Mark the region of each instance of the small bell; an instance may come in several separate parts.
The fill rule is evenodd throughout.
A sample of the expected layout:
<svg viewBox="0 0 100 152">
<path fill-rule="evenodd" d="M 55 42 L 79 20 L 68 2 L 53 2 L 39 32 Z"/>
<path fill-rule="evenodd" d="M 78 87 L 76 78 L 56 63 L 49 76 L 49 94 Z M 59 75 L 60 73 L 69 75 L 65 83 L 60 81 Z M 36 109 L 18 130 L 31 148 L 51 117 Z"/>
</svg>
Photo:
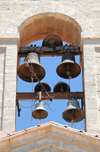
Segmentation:
<svg viewBox="0 0 100 152">
<path fill-rule="evenodd" d="M 62 116 L 65 121 L 72 122 L 78 122 L 82 120 L 83 118 L 84 120 L 84 111 L 80 109 L 79 104 L 79 102 L 73 98 L 72 99 L 68 101 L 67 105 L 67 109 L 65 109 L 65 110 L 62 115 Z"/>
<path fill-rule="evenodd" d="M 70 92 L 70 88 L 68 84 L 64 82 L 60 82 L 58 83 L 54 86 L 54 87 L 53 91 L 56 92 Z"/>
<path fill-rule="evenodd" d="M 62 40 L 60 39 L 61 38 L 56 35 L 48 35 L 43 41 L 42 46 L 53 47 L 59 46 L 62 45 Z"/>
<path fill-rule="evenodd" d="M 19 77 L 23 80 L 28 82 L 32 82 L 31 79 L 31 77 L 33 77 L 33 82 L 37 82 L 37 80 L 34 75 L 32 75 L 32 73 L 27 66 L 28 63 L 30 67 L 31 64 L 33 68 L 35 73 L 37 76 L 39 80 L 43 79 L 45 75 L 45 70 L 44 69 L 40 64 L 40 59 L 37 53 L 33 52 L 30 53 L 29 52 L 25 59 L 25 63 L 23 64 L 19 67 L 17 72 L 18 72 Z"/>
<path fill-rule="evenodd" d="M 34 90 L 34 92 L 41 92 L 39 91 L 44 92 L 45 92 L 41 85 L 40 84 L 39 82 L 35 87 Z M 51 88 L 47 83 L 41 82 L 42 86 L 43 85 L 47 92 L 50 92 L 51 90 Z"/>
<path fill-rule="evenodd" d="M 37 102 L 35 106 L 35 109 L 32 113 L 33 118 L 41 120 L 42 119 L 46 118 L 48 115 L 48 113 L 45 109 L 44 103 L 42 102 Z"/>
<path fill-rule="evenodd" d="M 75 58 L 73 54 L 69 52 L 66 52 L 62 57 L 62 63 L 57 67 L 57 71 L 56 69 L 58 75 L 63 78 L 68 79 L 74 78 L 78 76 L 79 75 L 81 71 L 80 66 L 76 63 L 75 62 Z"/>
</svg>

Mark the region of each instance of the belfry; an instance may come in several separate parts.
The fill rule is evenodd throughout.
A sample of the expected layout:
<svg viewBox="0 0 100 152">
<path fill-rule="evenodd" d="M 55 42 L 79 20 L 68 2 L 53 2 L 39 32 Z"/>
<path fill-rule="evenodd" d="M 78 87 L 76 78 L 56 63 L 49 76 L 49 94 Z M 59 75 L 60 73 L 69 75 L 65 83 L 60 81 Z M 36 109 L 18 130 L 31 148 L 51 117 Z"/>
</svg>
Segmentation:
<svg viewBox="0 0 100 152">
<path fill-rule="evenodd" d="M 7 151 L 16 152 L 23 151 L 27 152 L 40 151 L 55 151 L 53 152 L 68 151 L 90 151 L 88 152 L 96 151 L 100 151 L 100 99 L 99 101 L 100 93 L 100 0 L 90 1 L 82 0 L 81 2 L 78 0 L 74 1 L 66 0 L 19 0 L 1 0 L 0 3 L 0 152 Z M 31 120 L 31 124 L 30 128 L 25 128 L 21 131 L 16 129 L 17 120 L 21 119 L 21 115 L 24 115 L 24 119 L 27 123 Z M 81 75 L 82 85 L 82 91 L 73 91 L 70 83 Z M 23 106 L 28 99 L 28 102 L 32 101 L 31 108 L 31 115 L 29 119 L 26 111 L 24 114 L 21 105 L 23 102 Z M 73 124 L 79 123 L 84 121 L 84 131 L 72 128 Z M 49 111 L 53 111 L 53 107 L 59 111 L 61 118 L 58 114 L 59 120 L 56 116 L 57 123 L 53 122 L 55 115 L 55 110 L 52 116 Z M 42 40 L 41 46 L 34 45 L 32 44 Z M 52 67 L 52 65 L 50 60 L 53 56 L 55 60 Z M 28 91 L 24 91 L 26 87 L 27 89 L 32 87 L 32 92 Z M 56 63 L 56 58 L 60 57 L 61 61 Z M 22 92 L 18 91 L 18 83 L 20 88 L 22 88 Z M 47 59 L 44 65 L 42 64 L 45 57 Z M 54 75 L 54 65 L 55 67 L 56 79 Z M 77 62 L 76 58 L 78 55 L 79 63 Z M 20 78 L 23 83 L 18 82 Z M 77 86 L 80 85 L 80 81 L 78 81 Z M 39 120 L 39 124 L 34 124 Z M 48 70 L 44 69 L 46 65 Z M 23 63 L 21 63 L 21 59 L 23 59 Z M 49 70 L 51 74 L 47 74 Z M 68 127 L 70 123 L 72 127 Z M 66 107 L 63 103 L 66 102 Z M 49 75 L 48 79 L 45 78 Z M 61 124 L 59 124 L 60 120 L 61 119 Z M 61 109 L 63 109 L 61 114 Z M 32 123 L 33 119 L 34 123 Z"/>
</svg>

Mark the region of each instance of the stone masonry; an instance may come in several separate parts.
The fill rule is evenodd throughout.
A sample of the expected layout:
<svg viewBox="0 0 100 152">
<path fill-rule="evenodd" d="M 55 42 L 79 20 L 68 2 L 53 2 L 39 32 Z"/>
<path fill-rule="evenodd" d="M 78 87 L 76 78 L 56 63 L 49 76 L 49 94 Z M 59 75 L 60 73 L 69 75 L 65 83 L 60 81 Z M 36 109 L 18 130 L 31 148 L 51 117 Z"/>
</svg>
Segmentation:
<svg viewBox="0 0 100 152">
<path fill-rule="evenodd" d="M 83 52 L 83 84 L 85 95 L 85 130 L 91 133 L 100 135 L 100 66 L 99 68 L 100 62 L 100 0 L 69 0 L 0 0 L 0 137 L 8 133 L 11 133 L 15 131 L 16 119 L 16 98 L 17 78 L 16 80 L 17 74 L 17 54 L 19 47 L 21 44 L 21 40 L 24 40 L 23 45 L 28 44 L 34 40 L 38 40 L 43 39 L 46 35 L 51 34 L 55 34 L 59 36 L 67 42 L 66 34 L 70 34 L 71 29 L 70 29 L 69 25 L 66 30 L 66 26 L 71 22 L 72 24 L 75 43 L 80 45 Z M 45 20 L 46 24 L 46 28 L 45 29 L 45 22 L 43 26 L 45 33 L 37 33 L 37 31 L 40 31 L 39 22 L 43 23 L 41 20 L 41 15 L 47 16 L 47 20 Z M 51 15 L 52 21 L 56 20 L 60 17 L 62 24 L 56 21 L 56 27 L 49 26 L 49 18 Z M 28 30 L 32 30 L 33 34 L 35 38 L 29 40 L 29 41 L 25 39 L 25 31 L 28 35 Z M 37 19 L 37 15 L 40 21 L 35 23 L 37 27 L 36 31 L 32 25 Z M 71 36 L 68 41 L 73 43 L 73 37 Z M 81 32 L 81 44 L 79 41 L 80 30 Z M 69 33 L 66 33 L 68 28 Z M 79 29 L 76 31 L 75 29 Z"/>
</svg>

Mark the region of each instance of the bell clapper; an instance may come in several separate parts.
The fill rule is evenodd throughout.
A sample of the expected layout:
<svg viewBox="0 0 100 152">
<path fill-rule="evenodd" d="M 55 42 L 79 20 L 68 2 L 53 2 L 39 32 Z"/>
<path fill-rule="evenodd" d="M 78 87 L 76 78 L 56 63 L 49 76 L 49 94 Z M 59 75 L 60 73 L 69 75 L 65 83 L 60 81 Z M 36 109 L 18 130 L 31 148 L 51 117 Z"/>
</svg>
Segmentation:
<svg viewBox="0 0 100 152">
<path fill-rule="evenodd" d="M 63 91 L 64 93 L 64 90 L 62 84 L 60 89 L 62 93 Z"/>
<path fill-rule="evenodd" d="M 39 121 L 41 124 L 41 109 L 39 112 Z M 39 102 L 41 102 L 40 100 Z"/>
<path fill-rule="evenodd" d="M 75 115 L 75 110 L 72 111 L 73 115 L 71 123 L 71 128 L 74 123 L 75 125 L 75 130 L 76 128 L 75 116 L 74 113 Z"/>
<path fill-rule="evenodd" d="M 39 122 L 41 122 L 41 119 L 39 119 Z"/>
</svg>

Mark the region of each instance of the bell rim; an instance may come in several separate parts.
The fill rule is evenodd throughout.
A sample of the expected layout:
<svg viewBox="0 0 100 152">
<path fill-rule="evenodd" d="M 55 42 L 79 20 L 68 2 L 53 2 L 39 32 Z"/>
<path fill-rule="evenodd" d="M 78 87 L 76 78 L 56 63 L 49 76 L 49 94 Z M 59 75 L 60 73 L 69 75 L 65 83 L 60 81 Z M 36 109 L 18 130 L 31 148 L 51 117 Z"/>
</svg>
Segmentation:
<svg viewBox="0 0 100 152">
<path fill-rule="evenodd" d="M 40 109 L 36 109 L 32 112 L 32 116 L 34 119 L 38 119 L 40 118 L 36 118 L 34 114 L 36 111 L 40 110 Z M 41 108 L 41 110 L 45 111 L 46 112 L 46 116 L 43 118 L 40 119 L 44 119 L 48 116 L 48 112 L 46 110 Z"/>
<path fill-rule="evenodd" d="M 85 118 L 85 114 L 83 110 L 82 109 L 72 108 L 74 109 L 82 112 L 82 118 L 79 120 L 74 122 L 79 122 Z M 62 115 L 63 119 L 68 122 L 71 122 L 69 119 L 64 116 L 65 109 Z M 72 109 L 68 109 L 67 111 L 71 110 Z"/>
<path fill-rule="evenodd" d="M 63 63 L 59 64 L 56 70 L 57 74 L 61 77 L 66 79 L 70 79 L 69 78 L 62 76 L 62 75 L 59 71 L 58 69 L 60 69 L 58 68 L 64 64 L 66 63 L 62 62 Z M 78 73 L 77 71 L 77 75 L 71 78 L 74 78 L 78 76 L 81 72 L 81 68 L 80 67 L 77 63 L 67 62 L 67 63 L 71 64 L 70 63 L 74 64 L 78 67 L 79 71 Z"/>
<path fill-rule="evenodd" d="M 45 90 L 48 92 L 52 91 L 51 90 L 51 87 L 49 86 L 50 85 L 44 82 L 41 82 L 42 85 L 45 84 L 49 87 L 50 91 Z M 36 87 L 40 84 L 39 83 L 35 86 L 34 91 L 35 92 L 37 92 L 39 91 L 36 91 Z"/>
<path fill-rule="evenodd" d="M 22 67 L 26 65 L 25 64 L 24 62 L 22 65 L 21 64 L 17 70 L 17 73 L 20 78 L 24 81 L 29 82 L 31 83 L 32 81 L 31 80 L 31 76 L 30 78 L 28 77 L 24 77 L 22 73 L 20 72 Z M 45 70 L 41 64 L 34 63 L 34 65 L 42 66 L 41 67 L 43 72 L 43 76 L 38 80 L 42 80 L 45 76 L 46 74 Z M 32 82 L 39 82 L 36 80 L 34 81 Z"/>
</svg>

